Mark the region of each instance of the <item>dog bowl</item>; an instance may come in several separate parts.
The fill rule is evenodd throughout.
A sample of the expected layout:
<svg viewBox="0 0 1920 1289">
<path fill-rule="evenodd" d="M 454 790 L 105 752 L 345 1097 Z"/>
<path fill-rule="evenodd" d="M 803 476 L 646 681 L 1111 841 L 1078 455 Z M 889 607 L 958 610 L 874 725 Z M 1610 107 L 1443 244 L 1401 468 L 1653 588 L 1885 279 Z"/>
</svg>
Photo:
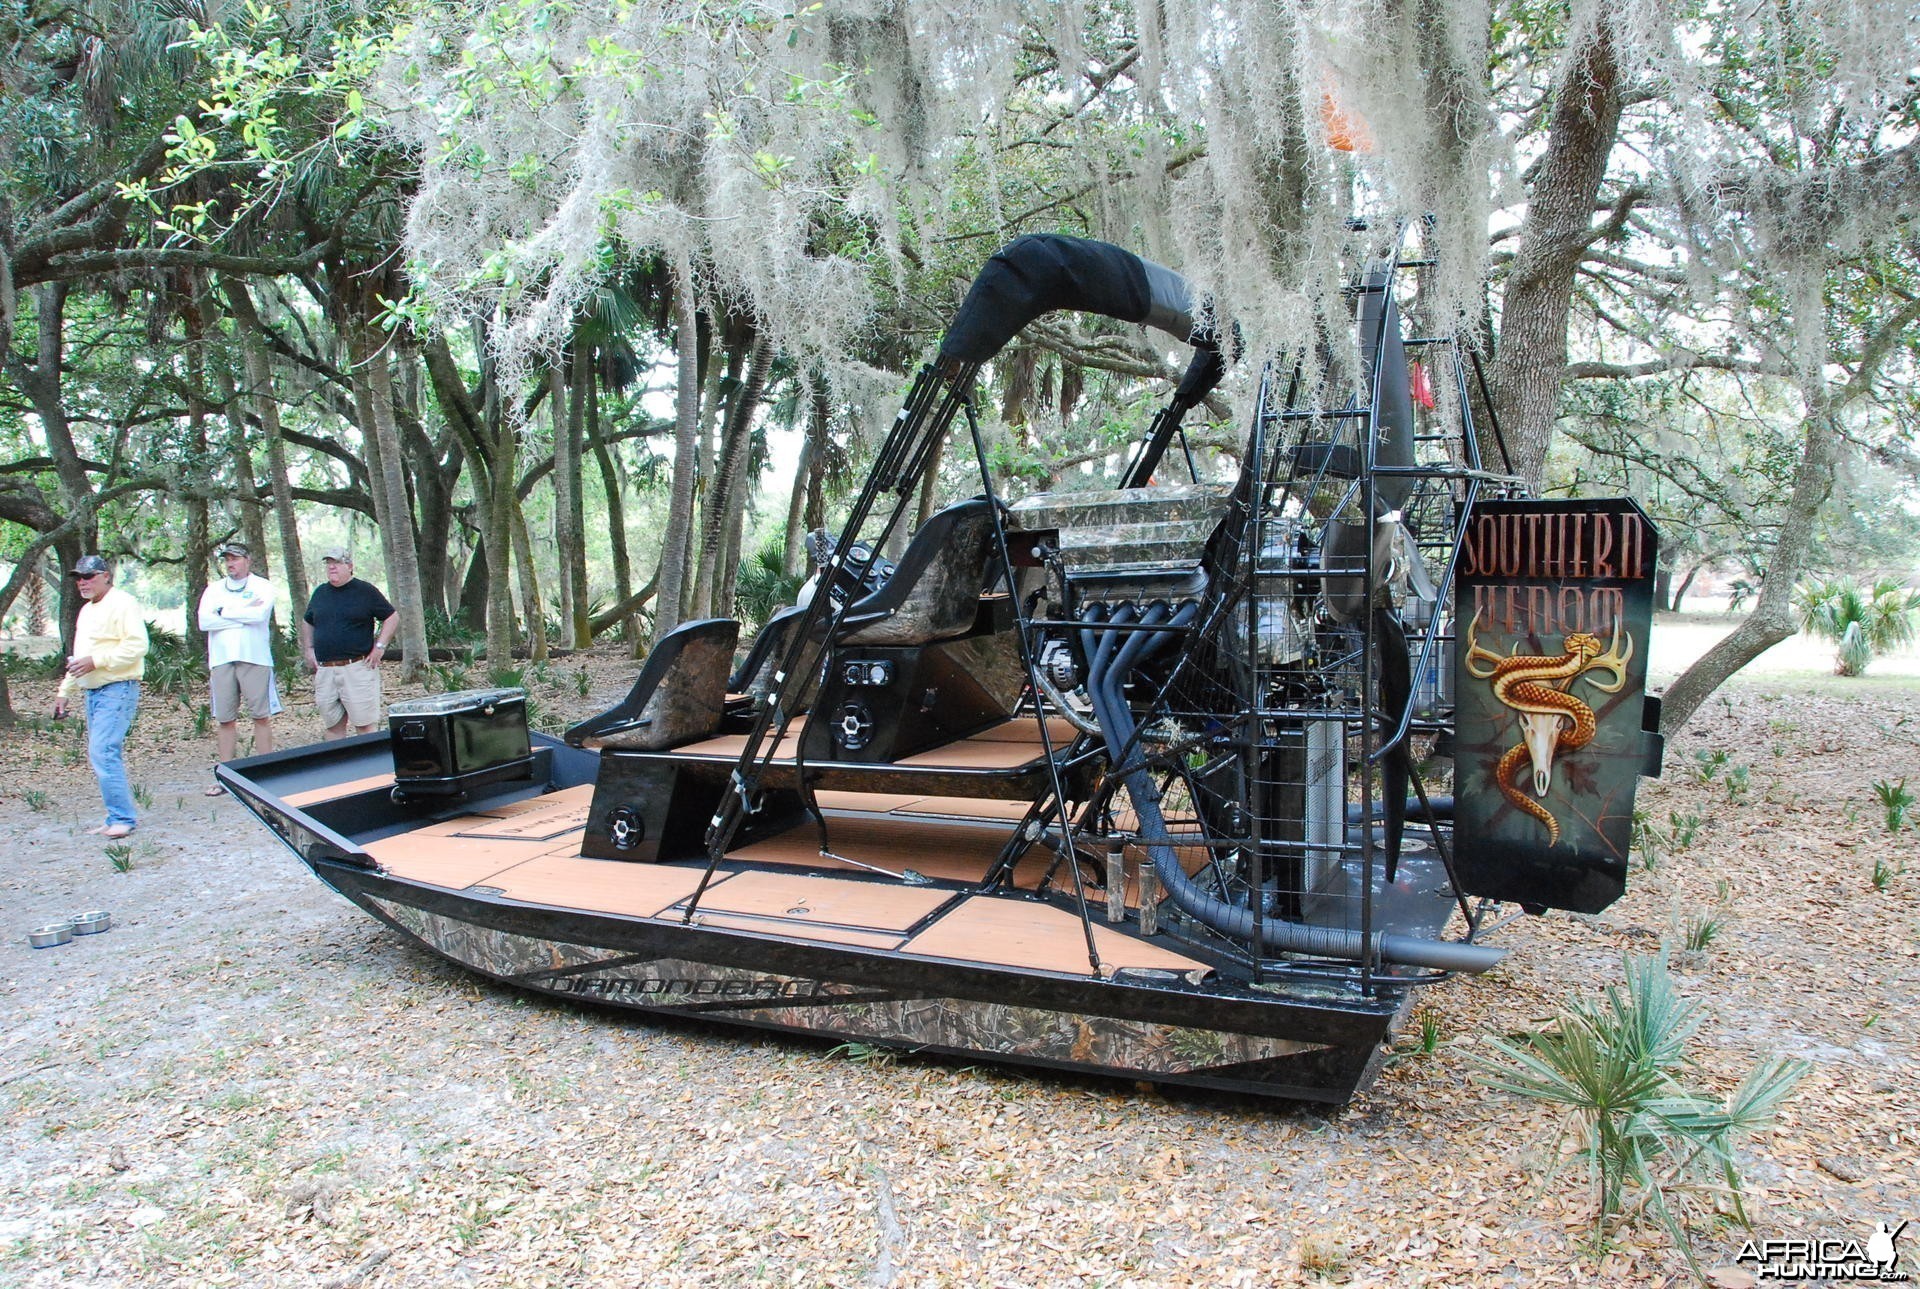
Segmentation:
<svg viewBox="0 0 1920 1289">
<path fill-rule="evenodd" d="M 105 910 L 92 910 L 73 915 L 71 919 L 74 934 L 79 935 L 95 934 L 109 930 L 111 923 L 111 914 Z"/>
<path fill-rule="evenodd" d="M 52 947 L 70 942 L 73 936 L 74 927 L 71 921 L 62 921 L 31 929 L 28 933 L 29 944 L 35 948 Z"/>
</svg>

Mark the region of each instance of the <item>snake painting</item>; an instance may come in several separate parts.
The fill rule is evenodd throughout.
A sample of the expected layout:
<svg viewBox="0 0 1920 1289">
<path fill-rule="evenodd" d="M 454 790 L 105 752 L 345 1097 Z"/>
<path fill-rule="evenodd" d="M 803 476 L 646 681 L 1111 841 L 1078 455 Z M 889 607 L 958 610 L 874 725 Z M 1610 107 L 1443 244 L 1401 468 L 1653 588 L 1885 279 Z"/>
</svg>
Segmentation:
<svg viewBox="0 0 1920 1289">
<path fill-rule="evenodd" d="M 1475 678 L 1489 680 L 1496 700 L 1517 713 L 1523 740 L 1502 756 L 1493 775 L 1505 799 L 1546 826 L 1550 845 L 1559 843 L 1559 820 L 1539 801 L 1550 789 L 1554 760 L 1589 744 L 1597 731 L 1597 719 L 1591 707 L 1569 690 L 1577 678 L 1603 693 L 1616 693 L 1626 684 L 1626 667 L 1633 654 L 1633 642 L 1616 619 L 1610 646 L 1604 648 L 1595 634 L 1572 632 L 1564 637 L 1560 656 L 1499 654 L 1477 643 L 1478 612 L 1467 630 L 1467 668 Z M 1530 763 L 1534 797 L 1529 797 L 1514 780 L 1523 762 Z M 1603 683 L 1588 673 L 1598 670 L 1612 672 L 1612 681 Z"/>
</svg>

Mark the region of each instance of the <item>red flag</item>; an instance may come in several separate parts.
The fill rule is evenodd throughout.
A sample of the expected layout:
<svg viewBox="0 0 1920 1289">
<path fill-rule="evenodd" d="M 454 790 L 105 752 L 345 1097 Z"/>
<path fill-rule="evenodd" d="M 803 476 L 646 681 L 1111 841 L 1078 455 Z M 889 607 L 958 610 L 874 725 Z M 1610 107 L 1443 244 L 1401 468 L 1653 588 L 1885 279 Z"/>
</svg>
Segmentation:
<svg viewBox="0 0 1920 1289">
<path fill-rule="evenodd" d="M 1428 372 L 1421 363 L 1415 362 L 1410 364 L 1410 391 L 1412 400 L 1428 410 L 1435 409 L 1437 405 Z"/>
</svg>

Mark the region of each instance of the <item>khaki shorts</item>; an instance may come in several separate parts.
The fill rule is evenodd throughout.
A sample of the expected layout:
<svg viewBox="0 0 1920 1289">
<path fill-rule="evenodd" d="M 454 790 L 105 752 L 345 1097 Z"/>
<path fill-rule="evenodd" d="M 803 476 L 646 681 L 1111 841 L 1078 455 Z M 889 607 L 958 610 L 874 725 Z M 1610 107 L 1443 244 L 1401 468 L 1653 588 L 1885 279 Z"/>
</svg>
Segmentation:
<svg viewBox="0 0 1920 1289">
<path fill-rule="evenodd" d="M 256 720 L 274 716 L 282 710 L 272 668 L 243 661 L 217 665 L 211 672 L 211 708 L 215 721 L 222 724 L 234 722 L 238 717 L 241 699 L 244 698 L 248 713 Z"/>
<path fill-rule="evenodd" d="M 380 670 L 361 661 L 342 666 L 321 666 L 314 674 L 315 698 L 323 724 L 328 728 L 336 726 L 344 719 L 356 727 L 371 727 L 379 722 L 382 710 L 382 682 Z"/>
</svg>

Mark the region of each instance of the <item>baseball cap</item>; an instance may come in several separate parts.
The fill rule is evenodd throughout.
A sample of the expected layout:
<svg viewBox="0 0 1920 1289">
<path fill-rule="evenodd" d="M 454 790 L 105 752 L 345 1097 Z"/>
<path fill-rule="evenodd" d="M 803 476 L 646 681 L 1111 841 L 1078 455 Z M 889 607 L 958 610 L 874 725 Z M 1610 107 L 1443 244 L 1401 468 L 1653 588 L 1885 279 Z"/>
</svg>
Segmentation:
<svg viewBox="0 0 1920 1289">
<path fill-rule="evenodd" d="M 350 552 L 346 547 L 337 545 L 325 548 L 321 551 L 320 558 L 324 561 L 331 561 L 345 563 L 352 563 L 352 557 Z"/>
<path fill-rule="evenodd" d="M 107 562 L 100 556 L 96 554 L 90 554 L 81 557 L 76 563 L 71 571 L 72 576 L 81 577 L 91 576 L 110 571 Z"/>
<path fill-rule="evenodd" d="M 236 540 L 230 540 L 217 547 L 214 553 L 215 558 L 223 558 L 231 555 L 250 556 L 250 551 L 246 543 Z"/>
</svg>

